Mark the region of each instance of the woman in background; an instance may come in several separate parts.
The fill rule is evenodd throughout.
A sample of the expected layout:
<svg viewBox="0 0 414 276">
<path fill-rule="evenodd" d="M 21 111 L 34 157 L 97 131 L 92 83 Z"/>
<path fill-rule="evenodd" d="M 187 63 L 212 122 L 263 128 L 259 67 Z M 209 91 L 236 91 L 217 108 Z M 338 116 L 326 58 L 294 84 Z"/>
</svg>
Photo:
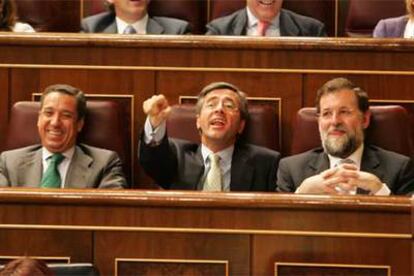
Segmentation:
<svg viewBox="0 0 414 276">
<path fill-rule="evenodd" d="M 35 32 L 35 31 L 29 24 L 20 22 L 17 21 L 17 11 L 16 4 L 14 0 L 0 0 L 0 31 L 24 32 Z"/>
<path fill-rule="evenodd" d="M 390 38 L 394 37 L 395 38 L 414 38 L 414 0 L 405 0 L 406 4 L 407 14 L 399 17 L 389 18 L 380 20 L 377 24 L 375 28 L 373 33 L 373 37 L 386 38 L 386 37 Z"/>
</svg>

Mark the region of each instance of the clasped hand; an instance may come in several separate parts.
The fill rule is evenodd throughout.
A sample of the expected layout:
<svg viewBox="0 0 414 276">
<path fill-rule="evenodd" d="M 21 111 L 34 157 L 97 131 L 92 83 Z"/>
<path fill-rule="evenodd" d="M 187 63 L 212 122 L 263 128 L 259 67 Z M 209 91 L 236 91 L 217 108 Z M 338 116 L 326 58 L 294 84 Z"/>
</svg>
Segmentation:
<svg viewBox="0 0 414 276">
<path fill-rule="evenodd" d="M 365 190 L 370 191 L 371 194 L 375 194 L 382 186 L 381 181 L 374 175 L 370 173 L 361 171 L 353 164 L 342 164 L 342 165 L 326 170 L 319 174 L 308 178 L 303 181 L 297 190 L 297 193 L 326 194 L 350 194 L 358 187 Z"/>
</svg>

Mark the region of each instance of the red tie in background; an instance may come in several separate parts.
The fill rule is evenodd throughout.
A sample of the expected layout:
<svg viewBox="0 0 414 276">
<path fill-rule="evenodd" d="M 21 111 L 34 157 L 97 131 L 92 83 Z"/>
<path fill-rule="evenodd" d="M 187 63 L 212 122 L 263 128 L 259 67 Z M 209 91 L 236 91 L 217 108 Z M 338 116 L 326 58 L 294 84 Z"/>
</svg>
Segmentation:
<svg viewBox="0 0 414 276">
<path fill-rule="evenodd" d="M 259 21 L 258 24 L 258 35 L 261 36 L 265 36 L 266 34 L 266 32 L 270 24 L 269 22 L 265 21 Z"/>
</svg>

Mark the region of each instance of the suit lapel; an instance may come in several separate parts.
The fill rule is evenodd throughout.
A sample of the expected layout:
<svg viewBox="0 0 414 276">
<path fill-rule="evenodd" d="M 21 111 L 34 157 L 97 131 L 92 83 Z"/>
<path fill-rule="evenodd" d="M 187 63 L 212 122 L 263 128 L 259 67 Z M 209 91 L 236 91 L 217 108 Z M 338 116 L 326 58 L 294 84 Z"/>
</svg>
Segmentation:
<svg viewBox="0 0 414 276">
<path fill-rule="evenodd" d="M 88 186 L 89 182 L 88 180 L 90 177 L 92 172 L 91 167 L 93 160 L 89 155 L 85 154 L 79 146 L 76 146 L 75 152 L 74 154 L 68 170 L 65 182 L 65 188 L 92 188 L 92 186 Z"/>
<path fill-rule="evenodd" d="M 298 36 L 299 34 L 299 30 L 297 26 L 294 23 L 286 12 L 282 9 L 280 12 L 280 32 L 281 36 Z"/>
<path fill-rule="evenodd" d="M 195 153 L 189 161 L 189 170 L 184 170 L 185 174 L 183 178 L 184 179 L 188 179 L 188 183 L 195 186 L 191 187 L 195 190 L 201 190 L 203 185 L 203 183 L 201 183 L 203 174 L 204 172 L 204 163 L 201 152 L 201 144 L 200 144 L 197 149 Z"/>
<path fill-rule="evenodd" d="M 42 172 L 42 150 L 41 146 L 38 150 L 29 152 L 22 162 L 18 168 L 18 181 L 17 179 L 18 186 L 31 187 L 40 187 Z"/>
<path fill-rule="evenodd" d="M 155 20 L 149 17 L 146 29 L 148 35 L 149 34 L 160 34 L 164 33 L 164 28 Z"/>
<path fill-rule="evenodd" d="M 108 25 L 103 31 L 103 33 L 108 33 L 117 34 L 118 32 L 118 31 L 115 18 L 114 19 L 111 24 Z"/>
<path fill-rule="evenodd" d="M 328 169 L 329 167 L 329 160 L 328 156 L 324 153 L 322 149 L 319 151 L 314 153 L 314 157 L 310 159 L 308 165 L 305 170 L 305 178 L 318 174 Z"/>
<path fill-rule="evenodd" d="M 404 37 L 405 27 L 406 26 L 409 19 L 408 16 L 404 16 L 406 17 L 402 17 L 404 18 L 398 22 L 398 24 L 399 26 L 395 29 L 399 31 L 400 32 L 395 35 L 398 37 Z"/>
<path fill-rule="evenodd" d="M 234 35 L 244 35 L 246 34 L 247 24 L 247 11 L 248 10 L 244 9 L 237 14 L 235 19 L 233 22 L 231 33 Z"/>
<path fill-rule="evenodd" d="M 249 153 L 244 149 L 242 145 L 240 146 L 236 143 L 234 152 L 232 158 L 231 170 L 230 191 L 249 191 L 253 184 L 254 166 L 249 164 Z"/>
<path fill-rule="evenodd" d="M 380 180 L 384 180 L 384 172 L 381 168 L 379 159 L 375 150 L 372 148 L 366 145 L 364 149 L 364 150 L 361 162 L 361 171 L 363 171 L 371 173 L 377 176 Z"/>
</svg>

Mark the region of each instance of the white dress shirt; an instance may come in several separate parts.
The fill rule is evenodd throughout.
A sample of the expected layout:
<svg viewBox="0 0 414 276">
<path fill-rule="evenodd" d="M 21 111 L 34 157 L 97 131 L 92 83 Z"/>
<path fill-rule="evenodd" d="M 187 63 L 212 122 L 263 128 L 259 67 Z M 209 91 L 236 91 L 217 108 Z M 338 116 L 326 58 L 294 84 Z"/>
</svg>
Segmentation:
<svg viewBox="0 0 414 276">
<path fill-rule="evenodd" d="M 20 22 L 16 22 L 14 26 L 12 27 L 12 31 L 15 32 L 35 32 L 35 29 L 34 31 L 33 27 L 26 23 Z"/>
<path fill-rule="evenodd" d="M 247 20 L 248 18 L 246 34 L 248 36 L 257 36 L 261 35 L 258 32 L 258 27 L 259 19 L 255 17 L 248 7 L 247 8 Z M 280 12 L 270 23 L 266 31 L 265 36 L 270 37 L 276 37 L 280 36 Z"/>
<path fill-rule="evenodd" d="M 414 20 L 410 18 L 407 23 L 405 29 L 404 34 L 404 38 L 414 38 Z"/>
<path fill-rule="evenodd" d="M 123 34 L 126 28 L 131 25 L 136 31 L 137 34 L 146 34 L 146 30 L 149 17 L 147 13 L 144 17 L 137 21 L 131 24 L 129 24 L 118 17 L 116 17 L 116 22 L 117 26 L 118 34 Z"/>
</svg>

